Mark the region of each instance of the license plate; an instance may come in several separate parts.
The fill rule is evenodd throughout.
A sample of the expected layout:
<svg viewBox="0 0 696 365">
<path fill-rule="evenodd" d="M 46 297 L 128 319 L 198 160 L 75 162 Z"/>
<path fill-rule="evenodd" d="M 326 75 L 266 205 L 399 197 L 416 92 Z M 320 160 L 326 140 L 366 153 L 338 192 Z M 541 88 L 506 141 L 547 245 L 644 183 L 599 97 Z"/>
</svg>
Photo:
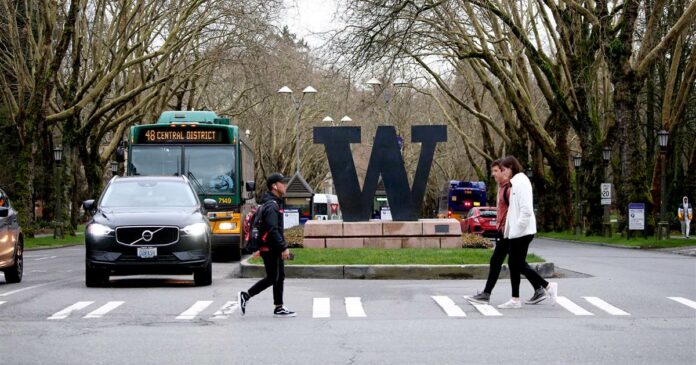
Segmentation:
<svg viewBox="0 0 696 365">
<path fill-rule="evenodd" d="M 497 223 L 497 221 L 495 220 L 491 220 L 490 223 L 490 225 L 496 225 Z"/>
<path fill-rule="evenodd" d="M 153 258 L 157 256 L 157 248 L 155 247 L 141 247 L 137 248 L 137 256 L 140 258 Z"/>
</svg>

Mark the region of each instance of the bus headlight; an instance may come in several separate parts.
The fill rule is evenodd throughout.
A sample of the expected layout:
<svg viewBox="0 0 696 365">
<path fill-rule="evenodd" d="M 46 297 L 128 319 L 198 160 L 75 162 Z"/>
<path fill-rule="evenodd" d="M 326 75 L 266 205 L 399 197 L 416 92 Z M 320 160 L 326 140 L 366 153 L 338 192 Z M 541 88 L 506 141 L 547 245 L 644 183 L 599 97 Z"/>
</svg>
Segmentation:
<svg viewBox="0 0 696 365">
<path fill-rule="evenodd" d="M 228 222 L 222 222 L 224 223 L 220 223 L 218 227 L 219 230 L 233 230 L 237 228 L 237 227 L 236 223 Z"/>
<path fill-rule="evenodd" d="M 93 223 L 87 227 L 87 233 L 93 236 L 97 237 L 106 236 L 110 234 L 114 231 L 113 229 L 107 226 L 97 223 Z"/>
<path fill-rule="evenodd" d="M 195 236 L 200 236 L 206 233 L 208 228 L 208 224 L 204 223 L 197 223 L 186 226 L 181 230 L 188 235 Z"/>
</svg>

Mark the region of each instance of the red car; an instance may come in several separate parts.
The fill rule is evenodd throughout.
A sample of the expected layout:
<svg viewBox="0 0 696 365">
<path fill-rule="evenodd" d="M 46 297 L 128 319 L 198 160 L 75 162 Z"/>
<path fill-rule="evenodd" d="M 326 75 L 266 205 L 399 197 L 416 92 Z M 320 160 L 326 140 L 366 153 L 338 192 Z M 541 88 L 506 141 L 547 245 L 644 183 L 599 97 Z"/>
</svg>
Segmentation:
<svg viewBox="0 0 696 365">
<path fill-rule="evenodd" d="M 461 220 L 461 228 L 463 233 L 478 234 L 488 237 L 494 237 L 496 233 L 496 228 L 497 220 L 496 222 L 497 207 L 475 207 L 470 210 L 464 219 Z"/>
</svg>

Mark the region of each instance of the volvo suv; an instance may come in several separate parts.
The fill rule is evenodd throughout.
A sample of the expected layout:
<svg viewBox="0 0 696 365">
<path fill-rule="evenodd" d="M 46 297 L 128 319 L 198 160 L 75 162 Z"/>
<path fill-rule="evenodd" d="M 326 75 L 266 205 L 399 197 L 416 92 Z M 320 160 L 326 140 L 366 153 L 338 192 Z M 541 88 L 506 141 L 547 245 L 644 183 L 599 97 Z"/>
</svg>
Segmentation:
<svg viewBox="0 0 696 365">
<path fill-rule="evenodd" d="M 8 197 L 3 190 L 0 189 L 0 271 L 4 271 L 5 281 L 8 283 L 17 283 L 21 281 L 23 272 L 23 237 L 21 228 L 18 222 L 17 212 L 13 208 Z"/>
<path fill-rule="evenodd" d="M 165 275 L 192 274 L 196 286 L 210 285 L 212 281 L 211 232 L 206 210 L 215 208 L 216 202 L 207 198 L 202 205 L 186 177 L 147 176 L 143 177 L 113 177 L 97 202 L 89 199 L 83 203 L 85 210 L 93 214 L 86 227 L 85 237 L 86 249 L 86 286 L 93 287 L 107 284 L 111 275 L 161 274 Z"/>
</svg>

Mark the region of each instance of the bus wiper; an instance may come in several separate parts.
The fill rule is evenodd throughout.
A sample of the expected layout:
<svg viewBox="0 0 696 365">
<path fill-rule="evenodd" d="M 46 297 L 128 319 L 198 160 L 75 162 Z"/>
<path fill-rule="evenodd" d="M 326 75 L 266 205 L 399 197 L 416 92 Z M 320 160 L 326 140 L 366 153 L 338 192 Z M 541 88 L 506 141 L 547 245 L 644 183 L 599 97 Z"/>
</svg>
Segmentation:
<svg viewBox="0 0 696 365">
<path fill-rule="evenodd" d="M 201 193 L 206 193 L 203 186 L 200 182 L 191 171 L 188 171 L 187 176 L 193 183 L 194 181 L 194 183 Z"/>
</svg>

